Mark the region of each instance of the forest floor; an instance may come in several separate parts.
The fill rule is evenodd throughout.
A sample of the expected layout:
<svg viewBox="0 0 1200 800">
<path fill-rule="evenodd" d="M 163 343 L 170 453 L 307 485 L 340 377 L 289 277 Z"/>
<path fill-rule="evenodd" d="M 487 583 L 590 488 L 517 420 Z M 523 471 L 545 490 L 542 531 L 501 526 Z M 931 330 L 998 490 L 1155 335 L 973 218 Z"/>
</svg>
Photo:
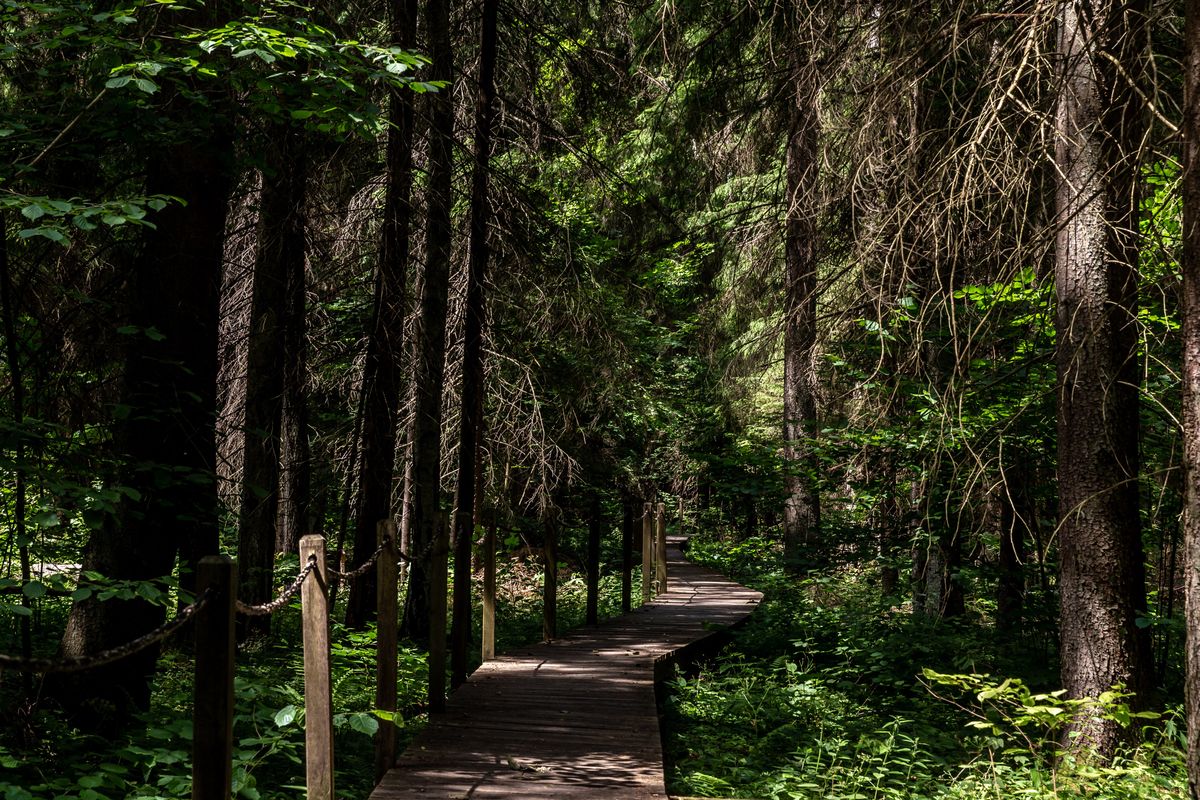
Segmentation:
<svg viewBox="0 0 1200 800">
<path fill-rule="evenodd" d="M 678 675 L 667 685 L 665 725 L 669 791 L 678 796 L 852 800 L 982 800 L 986 798 L 1186 798 L 1184 736 L 1178 708 L 1124 720 L 1140 730 L 1142 744 L 1123 753 L 1111 767 L 1078 763 L 1058 748 L 1063 723 L 1078 708 L 1059 694 L 1051 625 L 1032 617 L 1020 636 L 1002 640 L 995 635 L 985 607 L 974 608 L 961 620 L 933 621 L 917 617 L 898 598 L 881 598 L 878 586 L 863 568 L 847 564 L 806 580 L 785 575 L 778 547 L 759 538 L 736 543 L 696 538 L 690 543 L 689 557 L 765 593 L 762 605 L 725 651 L 689 675 Z M 1105 706 L 1106 714 L 1129 715 L 1118 699 Z"/>
</svg>

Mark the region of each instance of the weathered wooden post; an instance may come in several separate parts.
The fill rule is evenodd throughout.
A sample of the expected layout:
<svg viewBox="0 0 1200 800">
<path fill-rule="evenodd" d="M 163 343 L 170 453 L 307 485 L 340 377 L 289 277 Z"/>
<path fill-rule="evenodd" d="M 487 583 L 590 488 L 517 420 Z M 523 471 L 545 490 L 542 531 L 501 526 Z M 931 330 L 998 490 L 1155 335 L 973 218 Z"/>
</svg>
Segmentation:
<svg viewBox="0 0 1200 800">
<path fill-rule="evenodd" d="M 622 504 L 622 569 L 621 608 L 623 613 L 631 612 L 632 577 L 634 510 L 633 501 L 628 497 L 623 497 Z"/>
<path fill-rule="evenodd" d="M 446 679 L 447 585 L 447 569 L 449 546 L 449 533 L 448 518 L 445 512 L 437 512 L 434 538 L 430 554 L 429 582 L 430 586 L 430 634 L 428 664 L 429 673 L 428 686 L 428 704 L 430 712 L 441 712 L 445 710 Z"/>
<path fill-rule="evenodd" d="M 598 624 L 599 576 L 600 566 L 600 549 L 603 523 L 601 499 L 598 493 L 594 493 L 591 499 L 589 519 L 587 548 L 586 603 L 586 624 L 594 626 Z"/>
<path fill-rule="evenodd" d="M 653 565 L 653 532 L 651 512 L 652 504 L 647 502 L 643 504 L 642 533 L 642 604 L 648 603 L 651 598 L 651 585 Z"/>
<path fill-rule="evenodd" d="M 206 604 L 196 615 L 195 626 L 192 793 L 193 800 L 228 800 L 231 794 L 234 699 L 235 610 L 236 564 L 225 555 L 204 556 L 197 566 L 197 589 L 198 593 L 212 592 Z"/>
<path fill-rule="evenodd" d="M 379 522 L 377 526 L 378 545 L 381 549 L 377 561 L 377 621 L 376 709 L 394 714 L 397 708 L 398 633 L 398 555 L 397 527 L 391 519 Z M 375 779 L 377 784 L 394 765 L 396 752 L 396 724 L 390 720 L 383 720 L 375 736 Z"/>
<path fill-rule="evenodd" d="M 557 637 L 557 590 L 558 584 L 557 563 L 557 522 L 553 508 L 548 514 L 544 527 L 543 566 L 543 639 L 548 641 Z"/>
<path fill-rule="evenodd" d="M 306 782 L 308 800 L 334 800 L 334 770 L 329 624 L 325 538 L 319 535 L 306 535 L 300 539 L 300 562 L 305 565 L 315 556 L 316 567 L 304 582 L 301 589 L 305 698 L 305 714 Z"/>
<path fill-rule="evenodd" d="M 665 504 L 661 502 L 657 504 L 656 535 L 656 580 L 659 594 L 667 593 L 668 587 L 667 565 L 666 520 Z"/>
<path fill-rule="evenodd" d="M 496 581 L 496 516 L 493 510 L 488 520 L 484 540 L 484 562 L 482 614 L 482 651 L 481 656 L 483 661 L 493 660 L 495 656 Z"/>
</svg>

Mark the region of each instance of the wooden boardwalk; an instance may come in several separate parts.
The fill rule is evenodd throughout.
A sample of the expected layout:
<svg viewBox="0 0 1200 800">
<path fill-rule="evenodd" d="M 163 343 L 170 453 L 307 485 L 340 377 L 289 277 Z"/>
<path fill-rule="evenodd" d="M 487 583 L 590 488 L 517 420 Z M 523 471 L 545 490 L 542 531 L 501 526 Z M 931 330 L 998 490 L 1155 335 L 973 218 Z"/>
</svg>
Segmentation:
<svg viewBox="0 0 1200 800">
<path fill-rule="evenodd" d="M 656 665 L 721 628 L 740 622 L 756 607 L 762 596 L 710 570 L 685 562 L 676 541 L 668 546 L 669 591 L 642 608 L 595 628 L 578 629 L 563 638 L 514 651 L 482 666 L 448 700 L 446 713 L 434 716 L 425 730 L 415 739 L 371 796 L 372 800 L 500 798 L 618 798 L 628 800 L 666 797 L 662 751 L 654 685 Z"/>
</svg>

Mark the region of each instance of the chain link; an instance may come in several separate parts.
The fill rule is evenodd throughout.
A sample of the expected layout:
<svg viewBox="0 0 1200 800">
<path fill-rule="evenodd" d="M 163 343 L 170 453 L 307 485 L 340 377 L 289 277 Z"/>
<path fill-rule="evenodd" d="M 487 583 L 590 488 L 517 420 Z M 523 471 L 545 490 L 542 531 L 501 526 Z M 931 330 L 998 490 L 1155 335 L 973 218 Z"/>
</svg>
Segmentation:
<svg viewBox="0 0 1200 800">
<path fill-rule="evenodd" d="M 332 568 L 327 569 L 329 573 L 337 577 L 344 582 L 348 583 L 365 574 L 376 562 L 385 549 L 393 543 L 391 537 L 385 537 L 380 545 L 367 560 L 356 568 L 348 572 L 342 572 Z"/>
<path fill-rule="evenodd" d="M 57 659 L 27 659 L 15 656 L 0 654 L 0 670 L 13 669 L 26 672 L 47 673 L 78 672 L 109 664 L 128 657 L 157 643 L 170 636 L 181 628 L 200 610 L 209 602 L 213 594 L 211 589 L 207 589 L 198 599 L 182 609 L 176 617 L 145 634 L 122 645 L 90 655 L 61 657 Z"/>
<path fill-rule="evenodd" d="M 300 589 L 307 577 L 316 569 L 317 563 L 316 556 L 310 556 L 307 564 L 294 581 L 273 600 L 262 604 L 254 605 L 244 603 L 240 600 L 236 601 L 236 611 L 244 616 L 266 616 L 274 613 L 285 606 Z"/>
</svg>

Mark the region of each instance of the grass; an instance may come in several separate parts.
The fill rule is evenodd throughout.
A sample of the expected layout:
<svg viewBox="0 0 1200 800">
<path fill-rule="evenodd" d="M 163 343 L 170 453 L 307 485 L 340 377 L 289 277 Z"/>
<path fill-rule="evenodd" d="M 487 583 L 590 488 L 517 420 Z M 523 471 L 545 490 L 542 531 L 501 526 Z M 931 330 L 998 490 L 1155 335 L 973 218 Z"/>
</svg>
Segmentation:
<svg viewBox="0 0 1200 800">
<path fill-rule="evenodd" d="M 1019 646 L 998 640 L 982 612 L 951 624 L 914 617 L 893 598 L 881 598 L 868 573 L 847 565 L 819 578 L 795 579 L 784 575 L 776 548 L 762 539 L 738 543 L 692 540 L 690 556 L 765 592 L 764 603 L 725 651 L 690 676 L 678 676 L 669 684 L 665 722 L 669 792 L 678 795 L 751 798 L 829 798 L 833 800 L 973 800 L 987 798 L 1186 798 L 1183 734 L 1173 714 L 1127 717 L 1130 726 L 1142 726 L 1140 743 L 1108 766 L 1081 763 L 1062 753 L 1058 745 L 1063 723 L 1080 707 L 1053 692 L 1056 666 L 1042 655 L 1034 633 Z M 1118 694 L 1106 699 L 1105 713 L 1129 714 Z"/>
</svg>

